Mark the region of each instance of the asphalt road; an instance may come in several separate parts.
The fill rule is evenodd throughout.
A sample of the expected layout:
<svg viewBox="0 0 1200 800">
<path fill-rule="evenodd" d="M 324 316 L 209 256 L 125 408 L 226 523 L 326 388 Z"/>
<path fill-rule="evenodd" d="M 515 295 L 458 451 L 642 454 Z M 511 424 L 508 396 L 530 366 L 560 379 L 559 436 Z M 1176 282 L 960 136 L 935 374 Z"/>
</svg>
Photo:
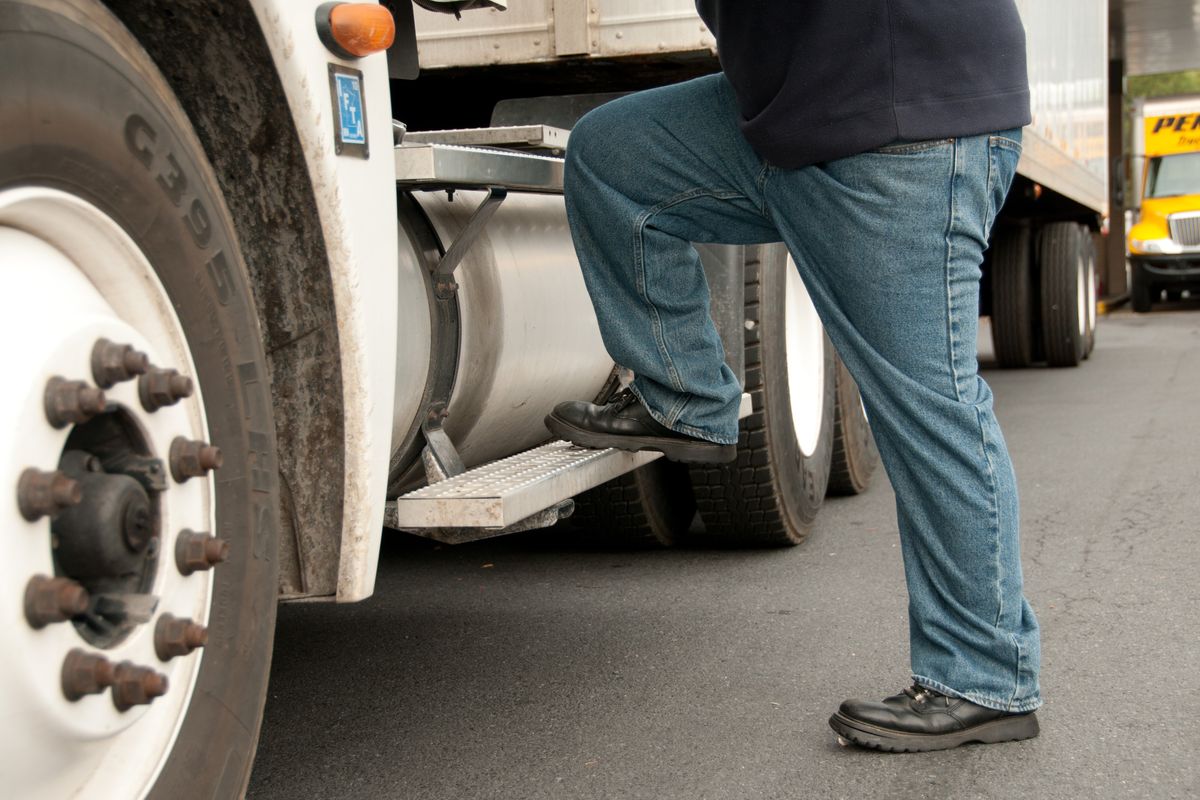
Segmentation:
<svg viewBox="0 0 1200 800">
<path fill-rule="evenodd" d="M 1102 320 L 1094 357 L 1080 369 L 987 372 L 1019 474 L 1027 591 L 1044 628 L 1042 737 L 1026 742 L 901 757 L 839 747 L 825 720 L 843 697 L 888 695 L 907 683 L 906 606 L 890 488 L 882 477 L 863 497 L 829 500 L 809 541 L 785 552 L 582 551 L 529 535 L 452 548 L 388 533 L 374 598 L 357 606 L 295 605 L 281 608 L 269 698 L 250 794 L 253 798 L 721 798 L 1200 798 L 1200 424 L 1200 302 L 1146 316 L 1119 313 Z"/>
</svg>

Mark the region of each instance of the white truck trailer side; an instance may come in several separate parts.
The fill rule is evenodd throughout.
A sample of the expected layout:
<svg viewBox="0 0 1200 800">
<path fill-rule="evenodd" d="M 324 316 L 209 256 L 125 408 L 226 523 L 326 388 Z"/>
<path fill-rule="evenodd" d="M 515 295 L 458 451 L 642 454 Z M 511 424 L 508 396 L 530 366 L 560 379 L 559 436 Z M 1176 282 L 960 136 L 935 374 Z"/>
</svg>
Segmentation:
<svg viewBox="0 0 1200 800">
<path fill-rule="evenodd" d="M 801 542 L 828 487 L 851 493 L 865 489 L 875 457 L 856 390 L 833 353 L 782 247 L 703 249 L 727 355 L 747 386 L 737 464 L 692 470 L 643 454 L 583 450 L 548 440 L 541 416 L 558 401 L 611 393 L 615 374 L 600 342 L 565 224 L 561 195 L 563 127 L 596 96 L 713 70 L 712 40 L 687 3 L 556 3 L 419 18 L 428 62 L 446 68 L 409 82 L 415 46 L 407 1 L 388 3 L 400 32 L 390 52 L 356 56 L 332 39 L 334 7 L 355 6 L 366 39 L 375 4 L 323 4 L 313 0 L 0 0 L 0 265 L 8 281 L 2 325 L 12 344 L 0 439 L 10 549 L 0 601 L 5 649 L 0 714 L 12 731 L 0 767 L 13 796 L 238 796 L 248 780 L 265 697 L 277 598 L 359 601 L 372 593 L 383 524 L 452 542 L 556 523 L 562 517 L 584 532 L 617 524 L 660 543 L 695 534 L 694 509 L 708 535 L 757 545 Z M 1064 271 L 1072 242 L 1083 248 L 1079 224 L 1103 210 L 1089 196 L 1097 170 L 1074 144 L 1083 97 L 1071 81 L 1104 74 L 1094 42 L 1080 33 L 1079 50 L 1059 50 L 1034 85 L 1045 126 L 1007 217 L 1015 231 L 1005 265 L 1020 265 L 1029 284 Z M 402 134 L 392 119 L 453 125 L 452 111 L 490 115 L 496 99 L 519 124 L 485 131 Z M 1062 24 L 1024 8 L 1035 48 L 1041 26 Z M 472 3 L 422 0 L 421 5 L 456 12 Z M 1100 14 L 1099 2 L 1071 0 L 1079 15 Z M 1058 184 L 1054 159 L 1074 178 Z M 436 40 L 457 54 L 439 61 Z"/>
</svg>

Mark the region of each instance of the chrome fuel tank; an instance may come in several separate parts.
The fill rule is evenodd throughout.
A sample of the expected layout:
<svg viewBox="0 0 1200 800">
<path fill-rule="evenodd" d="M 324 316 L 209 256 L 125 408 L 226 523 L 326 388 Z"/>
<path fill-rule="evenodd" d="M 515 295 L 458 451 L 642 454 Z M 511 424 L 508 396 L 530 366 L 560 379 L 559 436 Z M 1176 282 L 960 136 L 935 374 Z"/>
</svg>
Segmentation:
<svg viewBox="0 0 1200 800">
<path fill-rule="evenodd" d="M 459 344 L 456 371 L 444 428 L 468 467 L 524 450 L 550 438 L 542 420 L 558 401 L 594 398 L 607 380 L 613 365 L 604 348 L 571 241 L 561 196 L 511 193 L 479 234 L 456 271 Z M 437 372 L 450 366 L 433 358 L 423 363 L 421 353 L 438 353 L 439 326 L 430 320 L 436 316 L 428 281 L 402 280 L 398 341 L 397 400 L 392 433 L 395 456 L 410 459 L 412 454 L 398 452 L 425 413 L 429 386 Z M 413 276 L 423 263 L 426 270 L 438 255 L 420 235 L 405 235 L 404 229 L 426 224 L 445 251 L 456 239 L 485 194 L 460 190 L 449 199 L 446 192 L 420 192 L 413 194 L 423 219 L 401 226 L 401 271 Z"/>
</svg>

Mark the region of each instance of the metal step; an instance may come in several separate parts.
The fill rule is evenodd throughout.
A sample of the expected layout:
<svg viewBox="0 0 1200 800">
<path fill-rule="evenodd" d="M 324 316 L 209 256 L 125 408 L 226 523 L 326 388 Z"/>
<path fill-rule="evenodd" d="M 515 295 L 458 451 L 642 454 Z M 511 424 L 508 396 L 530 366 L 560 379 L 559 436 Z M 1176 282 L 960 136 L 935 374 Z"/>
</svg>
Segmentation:
<svg viewBox="0 0 1200 800">
<path fill-rule="evenodd" d="M 487 464 L 416 490 L 386 503 L 384 525 L 388 528 L 419 531 L 436 528 L 456 529 L 453 538 L 433 536 L 455 542 L 494 535 L 579 494 L 661 457 L 659 452 L 632 453 L 613 449 L 601 450 L 579 447 L 563 440 L 556 440 L 524 452 Z M 743 393 L 739 416 L 744 417 L 751 413 L 750 395 Z M 461 529 L 485 529 L 493 532 L 470 536 L 462 533 Z"/>
<path fill-rule="evenodd" d="M 546 125 L 526 125 L 422 131 L 410 131 L 405 134 L 404 143 L 445 144 L 467 146 L 562 151 L 566 149 L 570 134 L 569 130 Z"/>
<path fill-rule="evenodd" d="M 652 452 L 632 453 L 611 449 L 600 450 L 579 447 L 560 439 L 416 490 L 388 503 L 385 515 L 385 526 L 400 529 L 414 529 L 439 527 L 503 529 L 545 509 L 658 458 L 661 454 Z"/>
<path fill-rule="evenodd" d="M 563 159 L 521 152 L 486 149 L 445 144 L 409 144 L 407 135 L 404 143 L 393 148 L 396 183 L 402 187 L 423 190 L 446 189 L 480 189 L 501 188 L 523 192 L 560 194 L 563 189 Z"/>
</svg>

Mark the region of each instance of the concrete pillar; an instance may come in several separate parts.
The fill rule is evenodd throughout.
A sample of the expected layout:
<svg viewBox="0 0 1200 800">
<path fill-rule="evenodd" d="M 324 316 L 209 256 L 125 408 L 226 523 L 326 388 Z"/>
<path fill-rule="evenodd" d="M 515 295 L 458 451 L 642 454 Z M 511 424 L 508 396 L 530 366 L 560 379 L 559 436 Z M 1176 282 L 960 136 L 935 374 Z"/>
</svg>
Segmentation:
<svg viewBox="0 0 1200 800">
<path fill-rule="evenodd" d="M 1125 44 L 1125 25 L 1123 0 L 1110 0 L 1109 5 L 1108 143 L 1109 151 L 1109 192 L 1110 228 L 1104 253 L 1102 277 L 1104 294 L 1109 297 L 1120 296 L 1128 291 L 1125 267 L 1126 259 L 1126 241 L 1125 210 L 1132 200 L 1126 194 L 1135 188 L 1127 186 L 1128 162 L 1125 150 L 1125 100 L 1124 95 L 1126 71 L 1124 56 Z"/>
</svg>

